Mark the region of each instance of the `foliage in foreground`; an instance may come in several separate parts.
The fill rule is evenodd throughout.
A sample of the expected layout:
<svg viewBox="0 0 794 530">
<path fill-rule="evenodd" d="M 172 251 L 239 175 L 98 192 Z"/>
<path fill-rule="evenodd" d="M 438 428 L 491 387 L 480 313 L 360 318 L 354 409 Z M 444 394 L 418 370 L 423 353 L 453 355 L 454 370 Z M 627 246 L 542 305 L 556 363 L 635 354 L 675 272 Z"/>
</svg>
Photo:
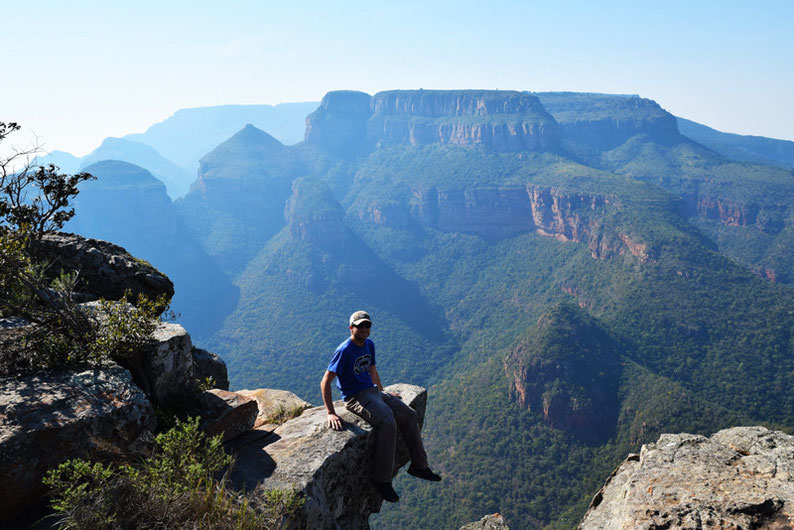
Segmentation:
<svg viewBox="0 0 794 530">
<path fill-rule="evenodd" d="M 295 491 L 257 490 L 244 496 L 228 490 L 226 474 L 219 481 L 215 478 L 230 466 L 232 460 L 223 450 L 220 436 L 207 437 L 198 429 L 198 418 L 184 422 L 177 421 L 176 427 L 157 436 L 155 454 L 138 466 L 125 465 L 114 466 L 77 459 L 68 461 L 48 473 L 43 482 L 52 490 L 52 507 L 60 516 L 59 527 L 81 529 L 186 528 L 238 529 L 272 529 L 286 527 L 299 516 L 303 501 Z"/>
</svg>

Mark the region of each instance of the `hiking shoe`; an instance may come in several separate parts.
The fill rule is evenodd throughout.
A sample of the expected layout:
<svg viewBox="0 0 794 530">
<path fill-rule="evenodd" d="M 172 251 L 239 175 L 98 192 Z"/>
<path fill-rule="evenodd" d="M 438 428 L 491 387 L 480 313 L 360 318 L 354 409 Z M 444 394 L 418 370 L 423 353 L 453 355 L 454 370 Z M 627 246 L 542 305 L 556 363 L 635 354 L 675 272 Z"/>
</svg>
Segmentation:
<svg viewBox="0 0 794 530">
<path fill-rule="evenodd" d="M 399 497 L 393 488 L 391 482 L 379 482 L 373 480 L 372 483 L 373 486 L 380 495 L 388 502 L 395 502 L 399 501 Z"/>
<path fill-rule="evenodd" d="M 423 470 L 419 470 L 409 466 L 408 471 L 409 474 L 422 479 L 430 481 L 441 481 L 442 477 L 432 471 L 429 467 Z"/>
</svg>

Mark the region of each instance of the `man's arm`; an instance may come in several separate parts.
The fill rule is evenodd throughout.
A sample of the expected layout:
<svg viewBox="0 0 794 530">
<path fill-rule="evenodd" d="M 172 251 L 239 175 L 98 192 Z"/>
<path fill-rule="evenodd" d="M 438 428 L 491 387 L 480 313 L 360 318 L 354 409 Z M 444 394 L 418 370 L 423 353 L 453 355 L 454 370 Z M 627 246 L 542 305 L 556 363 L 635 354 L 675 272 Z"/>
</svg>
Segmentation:
<svg viewBox="0 0 794 530">
<path fill-rule="evenodd" d="M 382 393 L 383 391 L 383 386 L 380 379 L 377 369 L 375 365 L 370 365 L 369 370 L 370 376 L 373 382 Z M 402 397 L 398 394 L 391 392 L 390 394 L 399 398 Z"/>
<path fill-rule="evenodd" d="M 327 411 L 327 420 L 328 426 L 335 430 L 342 430 L 342 420 L 335 412 L 332 397 L 331 384 L 337 375 L 331 371 L 326 371 L 321 382 L 321 391 L 324 404 Z"/>
</svg>

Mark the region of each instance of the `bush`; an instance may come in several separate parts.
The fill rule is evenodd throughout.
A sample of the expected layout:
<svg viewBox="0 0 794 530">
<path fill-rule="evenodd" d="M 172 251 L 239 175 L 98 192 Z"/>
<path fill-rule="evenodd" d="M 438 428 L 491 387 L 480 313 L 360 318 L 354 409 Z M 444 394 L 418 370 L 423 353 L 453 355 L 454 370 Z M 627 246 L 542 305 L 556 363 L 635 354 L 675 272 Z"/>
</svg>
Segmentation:
<svg viewBox="0 0 794 530">
<path fill-rule="evenodd" d="M 220 436 L 207 437 L 198 429 L 198 418 L 183 422 L 177 421 L 176 427 L 156 437 L 156 453 L 138 466 L 113 466 L 77 459 L 68 461 L 48 473 L 43 482 L 52 490 L 52 506 L 60 517 L 59 527 L 84 529 L 183 528 L 241 529 L 284 528 L 298 517 L 303 501 L 297 492 L 277 490 L 256 490 L 244 497 L 227 489 L 227 475 L 215 478 L 231 465 L 231 459 L 223 450 Z"/>
</svg>

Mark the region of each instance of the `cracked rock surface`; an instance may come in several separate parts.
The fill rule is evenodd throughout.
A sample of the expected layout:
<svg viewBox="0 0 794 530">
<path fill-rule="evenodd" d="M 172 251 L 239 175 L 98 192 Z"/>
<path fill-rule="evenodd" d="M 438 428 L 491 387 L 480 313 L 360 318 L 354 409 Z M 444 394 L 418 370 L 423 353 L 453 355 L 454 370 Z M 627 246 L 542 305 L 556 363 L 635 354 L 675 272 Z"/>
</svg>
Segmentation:
<svg viewBox="0 0 794 530">
<path fill-rule="evenodd" d="M 656 443 L 644 445 L 639 455 L 630 455 L 609 478 L 594 498 L 580 525 L 581 529 L 733 528 L 760 528 L 781 529 L 794 527 L 794 436 L 761 427 L 736 427 L 717 432 L 710 437 L 687 434 L 663 434 Z"/>
</svg>

